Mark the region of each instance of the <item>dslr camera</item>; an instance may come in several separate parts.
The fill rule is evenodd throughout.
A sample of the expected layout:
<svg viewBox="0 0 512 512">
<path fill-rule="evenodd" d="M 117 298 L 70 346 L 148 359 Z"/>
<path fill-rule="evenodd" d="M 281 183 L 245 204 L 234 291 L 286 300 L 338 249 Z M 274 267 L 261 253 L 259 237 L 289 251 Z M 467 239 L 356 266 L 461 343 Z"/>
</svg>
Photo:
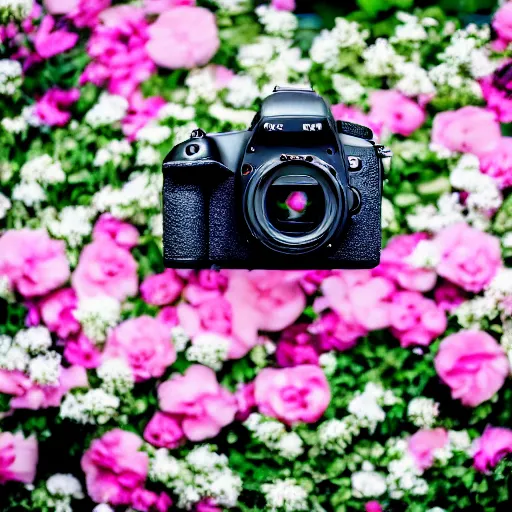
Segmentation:
<svg viewBox="0 0 512 512">
<path fill-rule="evenodd" d="M 175 146 L 163 161 L 163 230 L 164 262 L 167 267 L 178 268 L 313 269 L 372 268 L 379 264 L 381 244 L 381 203 L 384 160 L 391 156 L 390 150 L 373 142 L 373 133 L 369 128 L 348 122 L 335 121 L 326 102 L 311 89 L 277 88 L 265 99 L 247 131 L 207 134 L 200 129 L 193 130 L 190 139 Z"/>
</svg>

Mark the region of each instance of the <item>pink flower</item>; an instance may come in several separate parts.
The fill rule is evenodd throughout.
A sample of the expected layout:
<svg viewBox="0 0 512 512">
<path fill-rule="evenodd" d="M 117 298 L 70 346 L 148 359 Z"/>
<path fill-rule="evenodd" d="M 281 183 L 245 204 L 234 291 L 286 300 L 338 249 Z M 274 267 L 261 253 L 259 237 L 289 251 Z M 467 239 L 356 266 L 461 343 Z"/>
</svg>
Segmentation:
<svg viewBox="0 0 512 512">
<path fill-rule="evenodd" d="M 400 291 L 396 293 L 393 297 L 390 316 L 391 330 L 392 334 L 399 340 L 402 347 L 407 347 L 413 345 L 427 346 L 436 338 L 446 331 L 447 325 L 446 315 L 444 311 L 438 307 L 436 303 L 417 292 Z"/>
<path fill-rule="evenodd" d="M 73 288 L 66 288 L 57 291 L 47 296 L 40 302 L 39 307 L 42 319 L 50 331 L 54 332 L 61 338 L 65 339 L 72 335 L 77 334 L 80 330 L 80 324 L 75 318 L 74 313 L 77 307 L 77 298 Z"/>
<path fill-rule="evenodd" d="M 86 476 L 87 491 L 92 500 L 98 503 L 109 503 L 113 505 L 123 505 L 132 503 L 133 496 L 136 490 L 143 487 L 148 472 L 149 460 L 147 453 L 139 451 L 142 446 L 143 442 L 136 434 L 116 428 L 108 432 L 98 439 L 93 440 L 90 446 L 81 459 L 81 466 Z"/>
<path fill-rule="evenodd" d="M 487 473 L 498 464 L 499 461 L 512 452 L 512 430 L 505 428 L 487 426 L 482 436 L 474 442 L 474 466 L 478 471 Z"/>
<path fill-rule="evenodd" d="M 222 512 L 222 508 L 216 505 L 214 501 L 211 499 L 204 499 L 197 503 L 195 507 L 195 512 Z"/>
<path fill-rule="evenodd" d="M 150 14 L 160 14 L 168 10 L 176 7 L 185 6 L 195 6 L 195 0 L 144 0 L 144 9 Z"/>
<path fill-rule="evenodd" d="M 178 316 L 180 323 L 189 336 L 193 338 L 202 333 L 211 331 L 220 334 L 231 336 L 232 329 L 231 314 L 231 306 L 222 296 L 218 299 L 212 299 L 204 302 L 195 307 L 185 303 L 179 304 L 177 308 Z"/>
<path fill-rule="evenodd" d="M 9 230 L 0 237 L 0 276 L 6 276 L 11 286 L 26 297 L 32 297 L 44 295 L 64 284 L 68 280 L 70 273 L 69 264 L 66 257 L 64 241 L 51 240 L 46 231 L 38 230 L 20 229 L 22 230 Z"/>
<path fill-rule="evenodd" d="M 172 344 L 169 330 L 159 321 L 146 315 L 124 321 L 111 332 L 107 340 L 103 353 L 104 358 L 114 358 L 119 357 L 125 360 L 132 369 L 137 383 L 154 377 L 161 377 L 168 366 L 176 361 L 176 352 Z"/>
<path fill-rule="evenodd" d="M 52 88 L 47 91 L 42 98 L 38 100 L 35 109 L 35 113 L 42 123 L 51 126 L 63 126 L 67 124 L 71 118 L 71 114 L 67 109 L 79 99 L 80 91 L 77 89 L 64 90 L 56 88 Z"/>
<path fill-rule="evenodd" d="M 4 483 L 8 481 L 16 481 L 31 485 L 35 478 L 38 459 L 38 445 L 37 440 L 33 435 L 25 439 L 22 433 L 18 432 L 14 434 L 10 432 L 2 432 L 0 435 L 0 483 Z"/>
<path fill-rule="evenodd" d="M 156 118 L 160 109 L 165 103 L 164 97 L 156 96 L 144 98 L 140 91 L 136 91 L 129 97 L 129 108 L 125 117 L 122 122 L 123 133 L 131 141 L 136 139 L 138 131 L 146 125 L 150 121 Z"/>
<path fill-rule="evenodd" d="M 227 87 L 231 81 L 236 75 L 232 70 L 224 66 L 220 65 L 212 65 L 214 64 L 208 66 L 214 74 L 215 80 L 215 85 L 217 89 L 222 89 Z"/>
<path fill-rule="evenodd" d="M 39 56 L 44 59 L 47 59 L 64 52 L 74 47 L 78 40 L 78 34 L 72 33 L 65 30 L 53 30 L 55 26 L 55 20 L 50 16 L 45 16 L 42 20 L 34 39 L 35 48 Z"/>
<path fill-rule="evenodd" d="M 370 501 L 365 504 L 365 512 L 383 512 L 384 509 L 382 508 L 381 504 L 377 501 Z"/>
<path fill-rule="evenodd" d="M 422 241 L 429 239 L 426 233 L 415 233 L 410 235 L 401 235 L 395 236 L 390 240 L 382 251 L 380 265 L 372 271 L 376 275 L 385 277 L 390 280 L 395 282 L 403 288 L 407 290 L 424 292 L 433 289 L 438 278 L 435 270 L 414 267 L 407 262 L 407 258 L 411 255 L 418 244 Z"/>
<path fill-rule="evenodd" d="M 88 369 L 97 368 L 101 363 L 101 350 L 88 338 L 84 334 L 80 334 L 76 340 L 67 340 L 64 351 L 64 356 L 68 362 Z"/>
<path fill-rule="evenodd" d="M 279 366 L 284 367 L 296 366 L 303 364 L 318 364 L 319 356 L 317 348 L 317 337 L 309 332 L 310 324 L 297 324 L 289 327 L 284 331 L 277 345 L 276 354 L 276 360 Z"/>
<path fill-rule="evenodd" d="M 78 265 L 72 276 L 72 284 L 79 297 L 109 296 L 121 301 L 137 294 L 138 284 L 137 263 L 129 251 L 125 250 L 106 238 L 102 238 L 91 243 L 82 250 Z"/>
<path fill-rule="evenodd" d="M 228 279 L 228 275 L 226 271 L 206 270 L 200 270 L 198 273 L 191 276 L 187 285 L 184 290 L 184 296 L 191 304 L 196 305 L 212 299 L 217 299 L 221 297 L 227 289 Z"/>
<path fill-rule="evenodd" d="M 348 320 L 332 311 L 323 315 L 310 326 L 309 331 L 313 334 L 317 335 L 319 341 L 319 345 L 322 351 L 328 351 L 333 350 L 344 351 L 353 347 L 359 338 L 368 335 L 368 330 L 356 321 Z"/>
<path fill-rule="evenodd" d="M 512 186 L 512 137 L 503 137 L 492 152 L 485 154 L 480 157 L 480 168 L 483 173 L 493 178 L 501 189 L 504 189 Z"/>
<path fill-rule="evenodd" d="M 231 423 L 234 419 L 237 408 L 234 396 L 218 384 L 215 373 L 212 369 L 199 365 L 192 365 L 186 371 L 184 375 L 175 375 L 158 387 L 158 393 L 160 408 L 167 413 L 181 415 L 182 419 L 181 426 L 186 437 L 193 441 L 200 441 L 216 436 L 223 427 Z"/>
<path fill-rule="evenodd" d="M 93 230 L 92 236 L 95 241 L 107 238 L 112 240 L 120 247 L 124 249 L 129 250 L 139 244 L 139 233 L 136 227 L 115 217 L 109 213 L 103 213 L 98 219 Z"/>
<path fill-rule="evenodd" d="M 448 442 L 448 432 L 442 428 L 437 428 L 430 430 L 420 430 L 410 437 L 408 444 L 408 448 L 409 452 L 414 459 L 418 468 L 421 470 L 429 469 L 434 463 L 435 450 L 444 448 Z"/>
<path fill-rule="evenodd" d="M 501 388 L 510 371 L 510 366 L 504 350 L 495 340 L 492 336 L 482 331 L 463 330 L 444 339 L 440 346 L 439 351 L 435 359 L 435 368 L 440 377 L 451 389 L 452 398 L 461 400 L 464 405 L 475 407 L 489 399 Z"/>
<path fill-rule="evenodd" d="M 329 385 L 323 372 L 318 366 L 310 365 L 304 365 L 291 368 L 276 369 L 270 368 L 262 369 L 254 381 L 255 389 L 255 399 L 261 413 L 268 416 L 274 417 L 290 425 L 300 422 L 311 423 L 318 421 L 328 407 L 331 395 Z"/>
<path fill-rule="evenodd" d="M 0 370 L 0 392 L 14 396 L 10 401 L 11 408 L 16 409 L 30 409 L 34 410 L 59 406 L 63 397 L 70 389 L 88 387 L 87 375 L 85 369 L 77 366 L 73 366 L 69 368 L 61 368 L 61 371 L 58 386 L 42 386 L 35 384 L 25 375 L 18 371 L 12 371 Z"/>
<path fill-rule="evenodd" d="M 252 382 L 247 384 L 239 384 L 239 385 L 235 393 L 235 397 L 237 404 L 237 411 L 235 419 L 241 422 L 245 421 L 254 410 L 256 408 L 256 404 L 254 394 L 254 383 Z"/>
<path fill-rule="evenodd" d="M 80 0 L 44 0 L 43 4 L 48 13 L 52 15 L 58 15 L 67 14 L 74 10 L 77 6 Z"/>
<path fill-rule="evenodd" d="M 332 270 L 315 270 L 313 271 L 308 271 L 304 273 L 300 280 L 300 283 L 306 294 L 311 295 L 315 293 L 318 289 L 319 285 L 328 277 L 332 274 Z"/>
<path fill-rule="evenodd" d="M 307 195 L 303 192 L 299 191 L 295 191 L 290 194 L 286 200 L 286 206 L 294 212 L 301 213 L 306 209 L 307 203 Z"/>
<path fill-rule="evenodd" d="M 460 288 L 447 281 L 445 281 L 434 290 L 434 297 L 436 302 L 441 309 L 449 313 L 453 313 L 457 308 L 461 304 L 466 300 L 466 293 Z"/>
<path fill-rule="evenodd" d="M 296 7 L 295 0 L 272 0 L 271 4 L 273 8 L 277 9 L 275 10 L 293 11 Z"/>
<path fill-rule="evenodd" d="M 296 277 L 279 271 L 268 271 L 264 270 L 248 271 L 240 270 L 230 272 L 230 280 L 225 297 L 230 302 L 232 311 L 232 330 L 235 337 L 242 341 L 248 346 L 253 346 L 257 342 L 258 330 L 274 332 L 279 331 L 290 325 L 300 316 L 306 305 L 305 295 Z"/>
<path fill-rule="evenodd" d="M 497 145 L 501 137 L 501 130 L 494 113 L 483 108 L 472 106 L 467 106 L 455 111 L 448 111 L 439 113 L 434 117 L 432 132 L 432 142 L 453 151 L 480 155 L 493 150 Z"/>
<path fill-rule="evenodd" d="M 365 126 L 372 130 L 376 137 L 380 136 L 382 127 L 381 123 L 377 122 L 362 111 L 356 107 L 344 105 L 345 104 L 337 104 L 330 107 L 335 120 L 339 120 L 346 121 Z"/>
<path fill-rule="evenodd" d="M 100 15 L 103 11 L 110 7 L 111 3 L 111 0 L 79 0 L 75 9 L 74 9 L 68 13 L 68 17 L 72 20 L 75 25 L 80 28 L 87 27 L 93 28 L 98 24 Z"/>
<path fill-rule="evenodd" d="M 149 29 L 150 38 L 146 46 L 149 55 L 158 66 L 174 69 L 185 68 L 189 69 L 207 64 L 217 51 L 220 45 L 216 20 L 212 12 L 205 8 L 182 6 L 164 12 Z"/>
<path fill-rule="evenodd" d="M 163 273 L 151 275 L 145 278 L 140 287 L 140 289 L 143 300 L 149 304 L 157 306 L 163 306 L 172 303 L 179 297 L 183 287 L 183 283 L 176 273 L 173 269 L 166 269 Z"/>
<path fill-rule="evenodd" d="M 467 291 L 477 293 L 483 290 L 491 281 L 502 264 L 499 239 L 470 226 L 465 223 L 458 223 L 445 228 L 437 235 L 435 242 L 438 246 L 441 253 L 441 259 L 436 269 L 438 274 Z"/>
<path fill-rule="evenodd" d="M 480 82 L 482 93 L 484 98 L 487 103 L 487 108 L 495 113 L 499 122 L 504 123 L 508 123 L 512 122 L 512 100 L 511 96 L 512 88 L 512 78 L 510 74 L 511 62 L 508 62 L 497 70 L 494 74 L 484 78 Z"/>
<path fill-rule="evenodd" d="M 408 136 L 422 126 L 426 118 L 425 110 L 415 102 L 396 90 L 380 90 L 372 93 L 370 99 L 371 109 L 369 116 L 373 121 L 381 125 L 383 129 L 389 130 L 392 133 Z"/>
<path fill-rule="evenodd" d="M 179 446 L 185 438 L 185 436 L 181 427 L 179 420 L 172 415 L 160 412 L 156 412 L 145 428 L 143 436 L 145 440 L 154 446 L 173 449 Z"/>
<path fill-rule="evenodd" d="M 152 491 L 146 490 L 148 489 L 137 488 L 132 495 L 132 505 L 137 511 L 148 512 L 167 512 L 172 504 L 172 499 L 167 494 L 163 492 L 159 495 Z"/>
<path fill-rule="evenodd" d="M 168 306 L 161 309 L 157 316 L 157 320 L 164 324 L 168 328 L 176 327 L 179 323 L 177 311 L 177 308 L 173 306 Z"/>
<path fill-rule="evenodd" d="M 501 6 L 495 14 L 492 25 L 498 36 L 503 42 L 509 43 L 512 39 L 512 4 L 507 2 Z"/>
</svg>

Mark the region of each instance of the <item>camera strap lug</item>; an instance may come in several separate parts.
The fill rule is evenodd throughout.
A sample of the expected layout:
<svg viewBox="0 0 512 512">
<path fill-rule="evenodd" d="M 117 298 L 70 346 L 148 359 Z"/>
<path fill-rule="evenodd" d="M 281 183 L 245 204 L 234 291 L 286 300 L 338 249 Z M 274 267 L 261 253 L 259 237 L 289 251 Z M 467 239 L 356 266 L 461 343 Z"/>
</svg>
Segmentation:
<svg viewBox="0 0 512 512">
<path fill-rule="evenodd" d="M 378 158 L 384 159 L 385 158 L 391 158 L 393 155 L 391 149 L 383 145 L 378 145 L 378 144 L 374 146 Z"/>
</svg>

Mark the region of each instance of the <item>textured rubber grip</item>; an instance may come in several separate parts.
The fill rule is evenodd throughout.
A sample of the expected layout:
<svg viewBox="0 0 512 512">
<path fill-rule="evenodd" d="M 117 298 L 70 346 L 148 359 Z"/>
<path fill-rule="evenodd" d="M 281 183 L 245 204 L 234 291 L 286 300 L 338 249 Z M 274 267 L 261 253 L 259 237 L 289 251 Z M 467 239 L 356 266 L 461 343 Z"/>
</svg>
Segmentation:
<svg viewBox="0 0 512 512">
<path fill-rule="evenodd" d="M 346 121 L 337 121 L 337 126 L 338 132 L 349 135 L 368 140 L 373 140 L 374 135 L 371 129 L 367 127 L 361 125 Z"/>
</svg>

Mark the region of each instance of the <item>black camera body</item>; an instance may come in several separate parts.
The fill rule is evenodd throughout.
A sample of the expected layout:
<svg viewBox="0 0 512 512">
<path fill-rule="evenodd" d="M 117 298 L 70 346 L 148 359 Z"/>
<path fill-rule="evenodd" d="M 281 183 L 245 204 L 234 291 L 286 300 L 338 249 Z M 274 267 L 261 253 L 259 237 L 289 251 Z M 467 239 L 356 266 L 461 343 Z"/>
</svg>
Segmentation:
<svg viewBox="0 0 512 512">
<path fill-rule="evenodd" d="M 381 205 L 383 170 L 383 159 L 391 156 L 389 150 L 374 143 L 371 129 L 351 123 L 335 121 L 325 101 L 311 90 L 276 88 L 273 94 L 266 98 L 248 130 L 228 133 L 208 134 L 199 129 L 193 132 L 190 139 L 174 147 L 163 162 L 163 236 L 165 265 L 172 268 L 321 269 L 348 268 L 373 268 L 379 263 L 381 244 Z"/>
</svg>

